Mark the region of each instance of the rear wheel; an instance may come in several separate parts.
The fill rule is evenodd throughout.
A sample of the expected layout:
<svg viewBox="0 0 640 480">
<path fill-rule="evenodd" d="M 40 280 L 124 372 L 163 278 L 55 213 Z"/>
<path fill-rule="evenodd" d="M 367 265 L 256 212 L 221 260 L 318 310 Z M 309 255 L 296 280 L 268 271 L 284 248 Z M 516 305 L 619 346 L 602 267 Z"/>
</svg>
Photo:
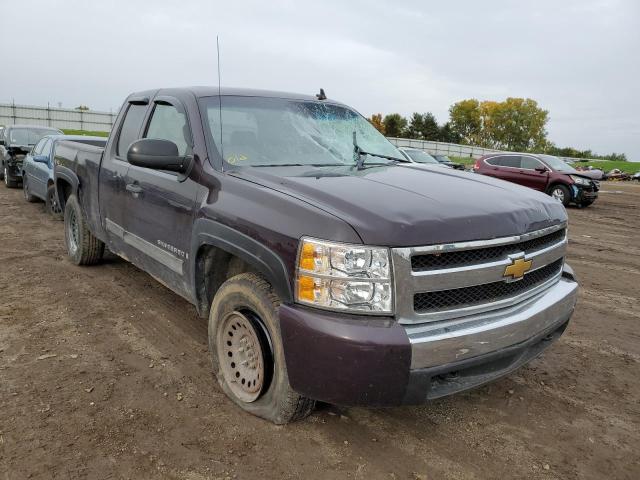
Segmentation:
<svg viewBox="0 0 640 480">
<path fill-rule="evenodd" d="M 33 203 L 37 201 L 37 198 L 30 193 L 28 179 L 26 175 L 23 175 L 23 194 L 26 201 L 30 203 Z"/>
<path fill-rule="evenodd" d="M 104 253 L 104 243 L 95 237 L 89 229 L 82 215 L 81 209 L 75 195 L 71 195 L 66 202 L 64 216 L 65 242 L 69 256 L 76 265 L 92 265 L 97 263 L 101 260 Z"/>
<path fill-rule="evenodd" d="M 550 191 L 550 195 L 554 198 L 561 202 L 565 207 L 569 205 L 571 197 L 570 196 L 570 192 L 568 188 L 563 185 L 559 184 L 551 187 Z"/>
<path fill-rule="evenodd" d="M 246 411 L 277 424 L 283 424 L 303 418 L 309 415 L 315 406 L 315 402 L 294 392 L 289 384 L 279 326 L 278 309 L 280 302 L 269 283 L 259 275 L 252 273 L 243 273 L 229 279 L 220 288 L 213 299 L 209 321 L 209 345 L 214 372 L 222 389 L 231 400 Z"/>
<path fill-rule="evenodd" d="M 47 193 L 45 203 L 45 207 L 52 217 L 57 220 L 64 220 L 63 211 L 59 203 L 57 194 L 56 193 L 56 189 L 54 185 L 50 185 L 47 190 Z"/>
<path fill-rule="evenodd" d="M 5 186 L 8 188 L 17 188 L 18 186 L 18 180 L 11 176 L 6 166 L 5 166 L 3 170 L 3 175 Z"/>
</svg>

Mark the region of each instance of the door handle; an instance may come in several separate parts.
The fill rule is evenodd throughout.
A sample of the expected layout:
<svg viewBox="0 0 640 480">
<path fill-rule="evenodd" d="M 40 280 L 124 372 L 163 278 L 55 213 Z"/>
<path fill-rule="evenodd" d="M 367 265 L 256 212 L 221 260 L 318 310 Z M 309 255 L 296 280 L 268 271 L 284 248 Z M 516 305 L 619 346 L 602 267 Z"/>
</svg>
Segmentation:
<svg viewBox="0 0 640 480">
<path fill-rule="evenodd" d="M 143 190 L 141 186 L 140 188 L 140 185 L 136 183 L 132 183 L 130 184 L 126 184 L 125 189 L 126 187 L 126 190 L 136 195 L 142 192 Z"/>
</svg>

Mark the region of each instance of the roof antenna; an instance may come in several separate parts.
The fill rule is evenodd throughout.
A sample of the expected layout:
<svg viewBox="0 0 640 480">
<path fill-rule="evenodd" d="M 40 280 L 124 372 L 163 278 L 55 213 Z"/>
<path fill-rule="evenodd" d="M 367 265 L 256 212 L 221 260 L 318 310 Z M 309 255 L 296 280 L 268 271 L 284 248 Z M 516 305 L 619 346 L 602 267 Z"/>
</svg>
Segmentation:
<svg viewBox="0 0 640 480">
<path fill-rule="evenodd" d="M 224 159 L 222 143 L 222 111 L 221 80 L 220 54 L 219 35 L 216 36 L 217 54 L 217 60 L 218 82 L 218 92 L 219 112 L 220 134 L 220 156 Z M 222 163 L 222 168 L 224 168 L 224 160 Z"/>
<path fill-rule="evenodd" d="M 326 100 L 327 98 L 326 96 L 323 88 L 320 88 L 320 93 L 315 95 L 318 100 Z"/>
</svg>

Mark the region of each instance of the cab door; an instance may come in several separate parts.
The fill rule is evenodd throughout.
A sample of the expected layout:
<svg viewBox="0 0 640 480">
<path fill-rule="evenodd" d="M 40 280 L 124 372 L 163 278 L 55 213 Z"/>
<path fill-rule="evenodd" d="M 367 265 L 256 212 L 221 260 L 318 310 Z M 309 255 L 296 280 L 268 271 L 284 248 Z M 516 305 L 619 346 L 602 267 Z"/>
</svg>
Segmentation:
<svg viewBox="0 0 640 480">
<path fill-rule="evenodd" d="M 171 288 L 184 294 L 188 292 L 186 272 L 188 268 L 195 201 L 197 185 L 189 175 L 168 171 L 157 170 L 133 165 L 129 165 L 125 181 L 126 200 L 125 207 L 127 214 L 124 220 L 124 228 L 137 249 L 134 261 L 142 268 L 160 279 Z M 189 156 L 193 154 L 193 139 L 186 111 L 180 100 L 170 96 L 159 96 L 154 99 L 151 111 L 141 138 L 150 138 L 168 140 L 176 144 L 180 156 Z"/>
<path fill-rule="evenodd" d="M 36 176 L 36 170 L 39 164 L 33 160 L 34 157 L 41 154 L 44 147 L 48 139 L 42 138 L 31 150 L 23 162 L 24 175 L 27 180 L 30 193 L 39 197 L 39 198 L 43 198 L 38 184 L 38 180 Z"/>
<path fill-rule="evenodd" d="M 130 97 L 121 109 L 122 119 L 118 118 L 117 122 L 120 126 L 113 140 L 109 142 L 103 154 L 103 158 L 100 169 L 99 186 L 99 205 L 101 217 L 106 234 L 107 244 L 112 251 L 127 258 L 136 253 L 136 249 L 125 240 L 125 220 L 127 216 L 129 193 L 125 188 L 125 181 L 129 168 L 127 153 L 129 145 L 140 138 L 145 118 L 148 112 L 150 101 L 148 97 Z"/>
<path fill-rule="evenodd" d="M 52 159 L 52 152 L 54 141 L 47 137 L 44 144 L 41 149 L 39 154 L 48 158 L 48 163 L 31 162 L 29 176 L 30 174 L 30 188 L 33 188 L 32 193 L 45 200 L 47 193 L 48 184 L 53 166 Z"/>
</svg>

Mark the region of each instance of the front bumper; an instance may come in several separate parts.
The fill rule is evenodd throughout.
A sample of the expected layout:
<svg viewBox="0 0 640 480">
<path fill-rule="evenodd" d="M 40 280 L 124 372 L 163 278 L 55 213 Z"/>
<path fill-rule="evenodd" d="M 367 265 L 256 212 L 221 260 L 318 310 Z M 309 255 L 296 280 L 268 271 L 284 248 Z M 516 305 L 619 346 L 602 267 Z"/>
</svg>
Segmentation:
<svg viewBox="0 0 640 480">
<path fill-rule="evenodd" d="M 481 385 L 507 374 L 536 357 L 559 337 L 566 327 L 575 305 L 577 294 L 577 285 L 568 269 L 558 283 L 536 296 L 516 306 L 474 316 L 426 325 L 402 326 L 392 318 L 343 315 L 296 306 L 280 306 L 280 325 L 289 380 L 293 389 L 301 394 L 314 399 L 342 405 L 388 406 L 420 403 Z"/>
<path fill-rule="evenodd" d="M 7 171 L 11 177 L 16 178 L 22 178 L 22 159 L 18 160 L 11 158 L 13 159 L 6 160 L 6 165 Z"/>
<path fill-rule="evenodd" d="M 580 204 L 586 202 L 591 202 L 595 201 L 598 197 L 599 186 L 596 182 L 592 182 L 593 184 L 591 187 L 579 186 L 575 184 L 571 185 L 572 193 L 572 199 L 575 203 Z"/>
</svg>

